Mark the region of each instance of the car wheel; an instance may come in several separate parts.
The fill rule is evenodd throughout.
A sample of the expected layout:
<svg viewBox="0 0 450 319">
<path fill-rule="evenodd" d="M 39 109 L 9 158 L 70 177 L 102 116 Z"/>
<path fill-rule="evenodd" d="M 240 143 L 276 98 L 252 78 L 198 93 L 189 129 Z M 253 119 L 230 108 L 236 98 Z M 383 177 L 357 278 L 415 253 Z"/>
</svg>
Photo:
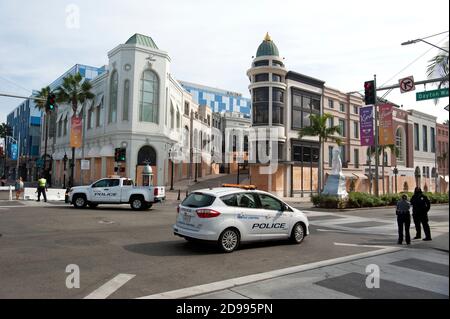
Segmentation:
<svg viewBox="0 0 450 319">
<path fill-rule="evenodd" d="M 93 209 L 97 208 L 98 204 L 90 203 L 87 205 L 92 209 Z"/>
<path fill-rule="evenodd" d="M 230 228 L 225 230 L 224 230 L 220 236 L 219 237 L 218 243 L 220 248 L 223 252 L 230 253 L 237 249 L 240 243 L 240 237 L 239 233 L 236 229 Z"/>
<path fill-rule="evenodd" d="M 146 206 L 144 200 L 142 198 L 138 197 L 135 197 L 131 199 L 130 205 L 133 210 L 140 210 L 145 209 Z"/>
<path fill-rule="evenodd" d="M 299 222 L 295 224 L 292 230 L 291 237 L 291 242 L 298 244 L 300 244 L 303 240 L 305 236 L 305 231 L 304 227 L 302 223 Z"/>
<path fill-rule="evenodd" d="M 73 200 L 73 204 L 75 208 L 85 208 L 87 204 L 87 203 L 86 199 L 84 195 L 75 195 Z"/>
</svg>

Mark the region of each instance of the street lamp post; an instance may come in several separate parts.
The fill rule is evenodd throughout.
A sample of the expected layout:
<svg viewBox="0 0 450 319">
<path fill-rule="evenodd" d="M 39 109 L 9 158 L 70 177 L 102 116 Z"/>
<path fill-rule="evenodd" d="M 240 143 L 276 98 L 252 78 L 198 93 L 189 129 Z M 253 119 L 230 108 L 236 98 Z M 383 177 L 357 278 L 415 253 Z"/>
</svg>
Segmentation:
<svg viewBox="0 0 450 319">
<path fill-rule="evenodd" d="M 173 188 L 174 180 L 174 164 L 172 156 L 172 153 L 173 151 L 171 147 L 169 150 L 169 159 L 171 163 L 171 177 L 170 190 L 171 190 L 175 189 Z"/>
<path fill-rule="evenodd" d="M 423 42 L 434 47 L 443 51 L 447 53 L 449 53 L 449 51 L 443 48 L 426 41 L 422 39 L 414 39 L 416 40 L 411 40 L 401 43 L 401 45 L 407 45 L 414 44 L 418 42 Z"/>
<path fill-rule="evenodd" d="M 395 193 L 397 193 L 397 180 L 398 170 L 396 166 L 393 170 L 393 171 L 395 178 Z"/>
<path fill-rule="evenodd" d="M 66 153 L 65 152 L 63 159 L 64 168 L 63 181 L 63 187 L 65 190 L 66 186 L 66 172 L 67 166 L 66 166 L 68 158 Z"/>
</svg>

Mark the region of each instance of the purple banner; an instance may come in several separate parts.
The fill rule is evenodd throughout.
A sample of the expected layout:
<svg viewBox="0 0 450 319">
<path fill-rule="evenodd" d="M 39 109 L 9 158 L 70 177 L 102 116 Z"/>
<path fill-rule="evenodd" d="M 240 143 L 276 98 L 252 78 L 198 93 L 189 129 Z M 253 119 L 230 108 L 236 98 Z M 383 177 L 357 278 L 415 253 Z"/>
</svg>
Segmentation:
<svg viewBox="0 0 450 319">
<path fill-rule="evenodd" d="M 373 106 L 367 106 L 365 107 L 361 107 L 360 110 L 360 138 L 361 146 L 370 146 L 374 145 L 374 125 Z"/>
</svg>

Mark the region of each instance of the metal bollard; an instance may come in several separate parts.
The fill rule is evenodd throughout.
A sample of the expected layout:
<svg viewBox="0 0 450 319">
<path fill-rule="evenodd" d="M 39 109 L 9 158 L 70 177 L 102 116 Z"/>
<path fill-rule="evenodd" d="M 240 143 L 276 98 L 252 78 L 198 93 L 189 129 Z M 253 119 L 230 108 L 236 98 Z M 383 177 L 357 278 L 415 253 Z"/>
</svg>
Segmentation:
<svg viewBox="0 0 450 319">
<path fill-rule="evenodd" d="M 9 200 L 12 201 L 12 187 L 10 184 L 9 189 Z"/>
<path fill-rule="evenodd" d="M 181 192 L 180 188 L 178 192 L 177 200 L 180 200 Z"/>
</svg>

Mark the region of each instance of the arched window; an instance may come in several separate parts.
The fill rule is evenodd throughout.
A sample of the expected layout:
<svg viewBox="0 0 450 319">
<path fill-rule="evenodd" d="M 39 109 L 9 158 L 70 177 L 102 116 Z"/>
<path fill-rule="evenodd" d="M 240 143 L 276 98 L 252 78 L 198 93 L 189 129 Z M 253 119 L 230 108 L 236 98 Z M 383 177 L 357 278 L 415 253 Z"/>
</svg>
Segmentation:
<svg viewBox="0 0 450 319">
<path fill-rule="evenodd" d="M 171 101 L 170 114 L 170 128 L 173 129 L 175 124 L 173 123 L 175 123 L 174 108 L 172 103 Z"/>
<path fill-rule="evenodd" d="M 123 101 L 122 120 L 124 121 L 128 121 L 129 117 L 129 108 L 130 90 L 130 82 L 127 78 L 124 83 L 124 90 Z"/>
<path fill-rule="evenodd" d="M 183 132 L 183 145 L 185 148 L 189 148 L 189 130 L 187 126 L 185 126 Z"/>
<path fill-rule="evenodd" d="M 157 162 L 157 155 L 156 151 L 153 147 L 149 145 L 144 145 L 146 146 L 141 147 L 138 153 L 138 165 L 144 165 L 148 164 L 151 166 L 155 166 Z"/>
<path fill-rule="evenodd" d="M 396 137 L 395 144 L 398 150 L 397 163 L 397 164 L 401 165 L 405 165 L 405 151 L 404 147 L 405 147 L 404 137 L 403 130 L 400 128 L 398 128 L 396 132 Z"/>
<path fill-rule="evenodd" d="M 108 123 L 115 123 L 117 120 L 117 107 L 118 101 L 117 103 L 118 93 L 118 75 L 117 71 L 114 70 L 111 76 L 110 87 L 110 95 L 109 108 L 108 119 Z"/>
<path fill-rule="evenodd" d="M 176 125 L 177 129 L 180 129 L 180 112 L 178 108 L 177 107 L 176 121 Z"/>
<path fill-rule="evenodd" d="M 141 80 L 140 99 L 140 115 L 139 117 L 140 121 L 158 123 L 159 121 L 158 117 L 159 113 L 159 80 L 155 72 L 147 70 L 143 72 Z"/>
<path fill-rule="evenodd" d="M 196 148 L 198 148 L 198 130 L 196 129 L 194 129 L 193 143 L 193 147 Z"/>
</svg>

